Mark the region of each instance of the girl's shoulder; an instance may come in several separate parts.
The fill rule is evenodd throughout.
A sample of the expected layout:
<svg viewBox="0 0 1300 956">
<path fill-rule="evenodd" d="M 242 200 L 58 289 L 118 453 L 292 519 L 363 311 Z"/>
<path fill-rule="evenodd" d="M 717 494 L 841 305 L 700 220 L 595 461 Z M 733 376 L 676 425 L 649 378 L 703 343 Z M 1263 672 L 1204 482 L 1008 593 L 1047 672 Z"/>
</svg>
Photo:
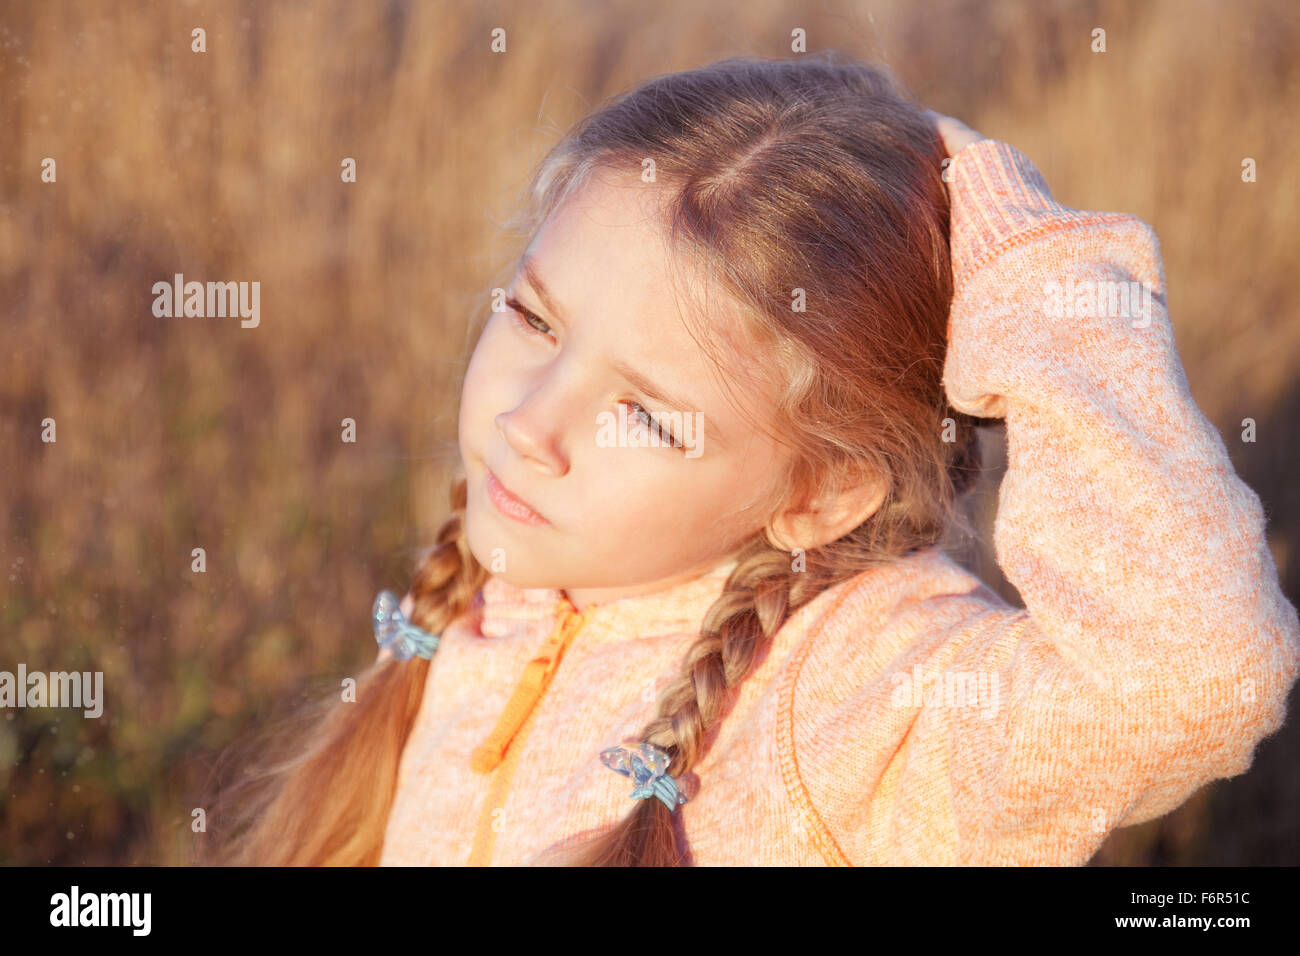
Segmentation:
<svg viewBox="0 0 1300 956">
<path fill-rule="evenodd" d="M 894 630 L 903 630 L 905 640 L 911 642 L 923 631 L 930 634 L 945 633 L 981 615 L 1014 613 L 1018 610 L 937 544 L 914 551 L 889 563 L 866 570 L 827 589 L 813 603 L 817 614 L 807 622 L 807 642 L 858 642 L 864 631 L 869 631 L 877 647 Z"/>
<path fill-rule="evenodd" d="M 817 714 L 832 715 L 849 699 L 886 694 L 898 674 L 921 662 L 926 668 L 943 667 L 943 662 L 959 656 L 961 647 L 973 639 L 996 640 L 998 634 L 1013 631 L 1028 612 L 1010 604 L 972 572 L 935 544 L 857 575 L 828 588 L 786 622 L 791 634 L 784 635 L 787 654 L 781 669 L 782 705 L 789 718 L 817 724 Z"/>
</svg>

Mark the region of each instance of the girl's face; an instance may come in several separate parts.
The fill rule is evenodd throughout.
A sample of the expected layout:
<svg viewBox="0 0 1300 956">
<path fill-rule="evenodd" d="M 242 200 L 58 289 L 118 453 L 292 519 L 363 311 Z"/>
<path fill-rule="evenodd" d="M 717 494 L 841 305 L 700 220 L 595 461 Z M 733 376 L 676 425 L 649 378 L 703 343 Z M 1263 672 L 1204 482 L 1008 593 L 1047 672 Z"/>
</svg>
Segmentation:
<svg viewBox="0 0 1300 956">
<path fill-rule="evenodd" d="M 770 519 L 766 508 L 788 452 L 750 421 L 770 422 L 778 385 L 759 353 L 726 389 L 718 384 L 718 372 L 689 334 L 672 297 L 653 187 L 618 186 L 596 177 L 551 216 L 531 244 L 506 293 L 507 309 L 492 314 L 476 346 L 464 380 L 459 420 L 459 444 L 468 483 L 466 534 L 471 551 L 483 566 L 518 587 L 564 589 L 577 606 L 658 590 L 716 566 Z M 497 482 L 540 517 L 522 521 L 498 507 Z M 747 415 L 738 413 L 732 401 L 746 402 Z"/>
</svg>

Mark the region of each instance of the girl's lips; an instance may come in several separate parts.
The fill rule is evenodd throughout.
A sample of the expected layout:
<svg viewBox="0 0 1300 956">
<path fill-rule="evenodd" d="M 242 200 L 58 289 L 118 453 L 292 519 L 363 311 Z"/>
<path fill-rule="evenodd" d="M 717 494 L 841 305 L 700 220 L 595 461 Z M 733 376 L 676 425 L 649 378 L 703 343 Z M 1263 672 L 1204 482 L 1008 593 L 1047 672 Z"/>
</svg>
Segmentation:
<svg viewBox="0 0 1300 956">
<path fill-rule="evenodd" d="M 544 525 L 550 522 L 505 488 L 490 469 L 486 469 L 486 487 L 489 499 L 497 509 L 507 516 L 528 525 Z"/>
</svg>

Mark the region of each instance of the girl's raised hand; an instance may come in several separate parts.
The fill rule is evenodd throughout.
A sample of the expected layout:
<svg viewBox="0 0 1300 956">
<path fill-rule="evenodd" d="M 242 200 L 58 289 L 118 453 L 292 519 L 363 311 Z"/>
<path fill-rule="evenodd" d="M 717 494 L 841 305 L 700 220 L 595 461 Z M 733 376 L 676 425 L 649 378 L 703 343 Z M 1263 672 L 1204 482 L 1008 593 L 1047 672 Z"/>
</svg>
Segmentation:
<svg viewBox="0 0 1300 956">
<path fill-rule="evenodd" d="M 987 138 L 955 118 L 938 113 L 933 110 L 926 110 L 925 115 L 930 118 L 937 128 L 949 157 L 955 157 L 960 150 L 966 146 Z M 951 196 L 950 171 L 944 175 L 945 186 Z"/>
<path fill-rule="evenodd" d="M 948 155 L 953 157 L 963 148 L 969 144 L 987 138 L 955 118 L 941 114 L 933 110 L 926 110 L 925 113 L 935 124 L 941 137 Z"/>
</svg>

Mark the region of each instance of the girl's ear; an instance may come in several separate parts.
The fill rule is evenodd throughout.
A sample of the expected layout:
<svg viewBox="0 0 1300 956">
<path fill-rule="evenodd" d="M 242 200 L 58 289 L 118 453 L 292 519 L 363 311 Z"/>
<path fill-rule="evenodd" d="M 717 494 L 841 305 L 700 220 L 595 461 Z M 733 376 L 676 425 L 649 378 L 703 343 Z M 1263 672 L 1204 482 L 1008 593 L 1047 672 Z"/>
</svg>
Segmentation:
<svg viewBox="0 0 1300 956">
<path fill-rule="evenodd" d="M 795 507 L 784 510 L 766 528 L 767 540 L 775 549 L 788 551 L 798 548 L 809 550 L 839 539 L 870 518 L 882 505 L 888 489 L 888 481 L 882 477 L 877 477 L 829 498 L 816 498 L 803 508 Z"/>
</svg>

